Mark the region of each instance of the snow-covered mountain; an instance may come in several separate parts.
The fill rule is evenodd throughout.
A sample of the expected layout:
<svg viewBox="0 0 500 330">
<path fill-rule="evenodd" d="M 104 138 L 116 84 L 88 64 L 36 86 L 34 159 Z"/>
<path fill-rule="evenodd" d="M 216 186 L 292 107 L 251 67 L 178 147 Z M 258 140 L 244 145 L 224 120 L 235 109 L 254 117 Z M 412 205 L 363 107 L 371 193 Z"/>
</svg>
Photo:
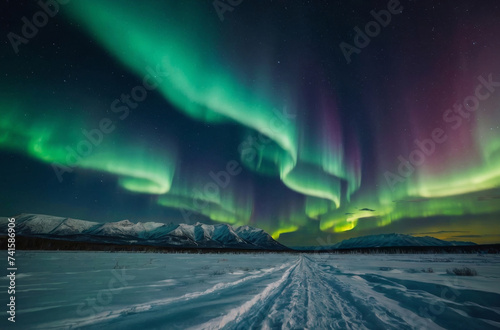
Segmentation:
<svg viewBox="0 0 500 330">
<path fill-rule="evenodd" d="M 16 217 L 16 235 L 43 237 L 47 238 L 104 243 L 154 245 L 161 246 L 215 248 L 260 249 L 282 250 L 289 249 L 276 241 L 262 229 L 244 226 L 234 228 L 226 224 L 209 225 L 198 223 L 193 225 L 185 224 L 167 224 L 151 222 L 143 222 L 134 223 L 128 220 L 124 220 L 116 222 L 100 223 L 48 215 L 30 214 L 22 214 Z M 7 218 L 0 218 L 0 233 L 7 233 Z"/>
<path fill-rule="evenodd" d="M 345 240 L 333 245 L 313 246 L 294 247 L 293 249 L 301 251 L 317 251 L 324 250 L 347 249 L 367 248 L 390 247 L 436 247 L 459 246 L 464 246 L 477 245 L 477 243 L 460 241 L 446 241 L 427 236 L 421 237 L 417 237 L 409 235 L 392 233 L 392 234 L 371 235 L 367 236 L 357 237 Z"/>
<path fill-rule="evenodd" d="M 277 246 L 282 245 L 277 242 L 268 234 L 263 230 L 259 228 L 256 228 L 248 226 L 241 226 L 235 230 L 238 236 L 242 238 L 248 242 L 258 245 L 271 246 L 275 245 Z"/>
<path fill-rule="evenodd" d="M 407 247 L 430 246 L 450 246 L 477 245 L 471 242 L 447 241 L 441 240 L 436 238 L 427 236 L 421 237 L 409 236 L 411 235 L 397 234 L 390 234 L 372 235 L 352 238 L 338 243 L 330 247 L 334 249 L 369 248 L 370 247 Z"/>
<path fill-rule="evenodd" d="M 128 220 L 124 220 L 116 222 L 99 224 L 84 232 L 87 234 L 100 236 L 129 237 L 148 238 L 150 233 L 155 231 L 157 229 L 164 226 L 164 224 L 151 222 L 141 223 L 133 223 Z"/>
<path fill-rule="evenodd" d="M 69 218 L 59 217 L 47 215 L 29 214 L 23 214 L 14 218 L 16 218 L 16 234 L 27 235 L 49 234 L 54 235 L 69 235 L 78 234 L 89 230 L 99 224 L 95 222 L 86 221 Z M 0 231 L 5 232 L 7 228 L 6 217 L 5 220 L 0 223 Z"/>
</svg>

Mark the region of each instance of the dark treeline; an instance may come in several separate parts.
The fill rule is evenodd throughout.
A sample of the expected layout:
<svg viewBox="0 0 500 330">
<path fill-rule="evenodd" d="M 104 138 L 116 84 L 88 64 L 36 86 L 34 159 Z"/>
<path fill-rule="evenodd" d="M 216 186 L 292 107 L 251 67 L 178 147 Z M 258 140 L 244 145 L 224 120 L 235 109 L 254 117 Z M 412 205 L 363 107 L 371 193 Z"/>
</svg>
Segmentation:
<svg viewBox="0 0 500 330">
<path fill-rule="evenodd" d="M 252 249 L 220 248 L 202 248 L 167 246 L 131 245 L 60 240 L 37 237 L 16 236 L 16 250 L 48 250 L 71 251 L 98 251 L 121 252 L 142 252 L 165 253 L 293 253 L 316 254 L 390 254 L 482 254 L 496 254 L 500 253 L 500 244 L 496 244 L 465 246 L 450 246 L 430 247 L 426 246 L 394 247 L 360 248 L 327 250 L 328 249 L 302 251 L 294 250 L 274 250 Z M 3 250 L 7 250 L 7 236 L 0 236 L 0 245 Z"/>
</svg>

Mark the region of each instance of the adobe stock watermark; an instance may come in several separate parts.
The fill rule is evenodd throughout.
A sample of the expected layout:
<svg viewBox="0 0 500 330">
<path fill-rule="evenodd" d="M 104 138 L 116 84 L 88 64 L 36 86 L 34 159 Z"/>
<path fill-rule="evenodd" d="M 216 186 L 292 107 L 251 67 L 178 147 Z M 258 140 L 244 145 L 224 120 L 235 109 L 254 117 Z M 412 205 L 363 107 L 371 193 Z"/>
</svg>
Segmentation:
<svg viewBox="0 0 500 330">
<path fill-rule="evenodd" d="M 435 153 L 437 145 L 441 144 L 447 141 L 448 137 L 444 129 L 437 127 L 432 130 L 430 138 L 414 141 L 416 148 L 412 150 L 406 158 L 401 155 L 397 157 L 399 164 L 397 168 L 397 173 L 386 171 L 384 176 L 389 187 L 394 191 L 396 184 L 404 182 L 408 178 L 415 172 L 416 167 L 422 166 L 431 155 Z M 455 130 L 461 127 L 464 119 L 469 119 L 474 112 L 478 110 L 481 101 L 485 101 L 495 92 L 496 88 L 500 87 L 500 82 L 493 80 L 493 75 L 490 73 L 486 79 L 482 76 L 476 77 L 479 82 L 475 89 L 474 94 L 466 97 L 460 102 L 453 105 L 453 109 L 448 109 L 443 112 L 442 117 L 443 121 L 451 127 L 451 129 Z"/>
<path fill-rule="evenodd" d="M 228 11 L 231 12 L 233 11 L 235 7 L 239 6 L 243 1 L 244 0 L 213 0 L 213 5 L 220 20 L 220 21 L 224 21 L 224 13 Z"/>
<path fill-rule="evenodd" d="M 81 129 L 83 137 L 74 147 L 66 146 L 66 155 L 64 164 L 53 162 L 51 165 L 60 184 L 63 180 L 63 174 L 73 172 L 74 168 L 84 159 L 92 154 L 94 150 L 103 142 L 106 136 L 114 131 L 116 126 L 113 120 L 107 117 L 103 117 L 99 122 L 98 126 L 90 130 Z M 147 74 L 143 77 L 142 84 L 132 88 L 129 94 L 122 94 L 111 103 L 110 108 L 111 112 L 117 114 L 120 121 L 124 120 L 129 116 L 131 109 L 136 109 L 140 103 L 145 101 L 149 91 L 155 90 L 162 83 L 164 78 L 169 76 L 169 73 L 163 70 L 163 66 L 160 62 L 155 69 L 150 67 L 146 67 Z"/>
<path fill-rule="evenodd" d="M 128 286 L 128 280 L 134 280 L 136 276 L 132 275 L 125 275 L 125 268 L 121 268 L 121 274 L 114 269 L 111 272 L 113 276 L 108 282 L 108 285 L 106 289 L 102 289 L 98 292 L 94 298 L 87 297 L 84 302 L 79 304 L 76 311 L 79 316 L 85 316 L 92 317 L 101 312 L 105 309 L 105 306 L 109 305 L 112 301 L 114 295 L 121 293 L 124 288 Z"/>
<path fill-rule="evenodd" d="M 355 34 L 353 41 L 354 46 L 346 42 L 341 42 L 339 46 L 348 64 L 352 62 L 351 56 L 354 54 L 360 54 L 362 49 L 366 48 L 370 44 L 371 40 L 370 38 L 375 38 L 381 33 L 382 29 L 388 26 L 392 19 L 392 15 L 397 15 L 402 13 L 403 8 L 400 4 L 399 0 L 390 0 L 387 4 L 387 10 L 383 9 L 377 12 L 375 10 L 369 11 L 374 20 L 367 22 L 363 30 L 357 26 L 354 27 Z"/>
<path fill-rule="evenodd" d="M 461 292 L 453 287 L 454 286 L 459 287 L 464 285 L 459 282 L 458 278 L 454 278 L 453 283 L 450 278 L 446 278 L 440 293 L 441 300 L 437 299 L 432 299 L 432 302 L 427 305 L 429 306 L 420 306 L 418 309 L 418 313 L 412 314 L 411 319 L 408 323 L 419 326 L 417 328 L 428 329 L 435 327 L 434 320 L 445 312 L 448 306 L 444 301 L 454 303 L 458 298 L 461 294 Z"/>
<path fill-rule="evenodd" d="M 24 16 L 21 19 L 23 24 L 21 28 L 20 34 L 11 31 L 6 35 L 15 53 L 18 54 L 20 45 L 25 45 L 38 34 L 39 30 L 47 25 L 49 21 L 49 18 L 53 18 L 59 13 L 60 5 L 67 5 L 71 0 L 41 0 L 36 3 L 41 9 L 32 16 L 31 20 Z"/>
<path fill-rule="evenodd" d="M 209 205 L 209 200 L 217 200 L 220 196 L 220 190 L 228 187 L 232 178 L 240 174 L 243 169 L 238 161 L 234 160 L 229 160 L 226 164 L 225 169 L 217 172 L 210 171 L 208 174 L 210 181 L 206 182 L 202 189 L 193 188 L 192 207 L 185 205 L 180 211 L 185 221 L 190 224 L 190 218 L 194 213 L 201 214 L 201 211 Z M 258 154 L 259 150 L 272 141 L 271 139 L 260 133 L 256 136 L 250 135 L 244 141 L 239 144 L 238 149 L 243 160 L 247 162 L 252 162 Z M 280 113 L 276 108 L 268 124 L 270 128 L 273 132 L 278 132 L 282 130 L 290 124 L 290 120 L 295 118 L 296 114 L 288 113 L 285 106 Z"/>
</svg>

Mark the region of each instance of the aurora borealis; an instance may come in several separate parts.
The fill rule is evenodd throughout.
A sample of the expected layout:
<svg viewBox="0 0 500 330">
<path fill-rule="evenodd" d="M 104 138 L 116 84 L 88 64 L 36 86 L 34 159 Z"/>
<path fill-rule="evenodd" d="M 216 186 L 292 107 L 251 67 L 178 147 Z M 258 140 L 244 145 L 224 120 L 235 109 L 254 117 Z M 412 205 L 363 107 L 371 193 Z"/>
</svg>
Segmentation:
<svg viewBox="0 0 500 330">
<path fill-rule="evenodd" d="M 63 5 L 28 43 L 18 44 L 17 55 L 9 38 L 5 37 L 1 52 L 0 141 L 3 216 L 26 212 L 51 214 L 95 221 L 115 221 L 127 218 L 134 221 L 226 223 L 261 227 L 287 245 L 316 245 L 361 235 L 396 232 L 483 243 L 500 242 L 500 24 L 500 5 L 494 1 L 461 0 L 451 3 L 400 1 L 400 11 L 348 64 L 339 44 L 353 42 L 356 27 L 362 28 L 373 19 L 369 12 L 387 9 L 387 1 L 375 6 L 356 1 L 243 1 L 220 20 L 212 1 L 73 1 Z M 30 19 L 41 9 L 40 5 L 20 2 L 4 4 L 3 36 L 12 32 L 22 36 L 24 16 Z"/>
</svg>

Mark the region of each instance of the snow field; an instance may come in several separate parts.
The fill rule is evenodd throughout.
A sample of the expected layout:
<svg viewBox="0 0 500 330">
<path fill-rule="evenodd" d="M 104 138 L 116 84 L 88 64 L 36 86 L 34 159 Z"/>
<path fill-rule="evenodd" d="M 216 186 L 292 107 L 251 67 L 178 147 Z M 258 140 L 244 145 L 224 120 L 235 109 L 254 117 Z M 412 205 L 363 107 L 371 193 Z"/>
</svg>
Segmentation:
<svg viewBox="0 0 500 330">
<path fill-rule="evenodd" d="M 18 251 L 16 260 L 18 264 L 16 299 L 17 305 L 16 328 L 62 329 L 74 328 L 91 329 L 221 329 L 423 329 L 492 329 L 500 327 L 500 255 L 345 255 L 313 254 L 180 254 Z M 478 271 L 478 276 L 469 277 L 446 274 L 446 268 L 469 267 Z M 0 320 L 0 328 L 8 328 L 7 319 Z M 6 286 L 8 278 L 2 277 L 0 284 Z"/>
</svg>

